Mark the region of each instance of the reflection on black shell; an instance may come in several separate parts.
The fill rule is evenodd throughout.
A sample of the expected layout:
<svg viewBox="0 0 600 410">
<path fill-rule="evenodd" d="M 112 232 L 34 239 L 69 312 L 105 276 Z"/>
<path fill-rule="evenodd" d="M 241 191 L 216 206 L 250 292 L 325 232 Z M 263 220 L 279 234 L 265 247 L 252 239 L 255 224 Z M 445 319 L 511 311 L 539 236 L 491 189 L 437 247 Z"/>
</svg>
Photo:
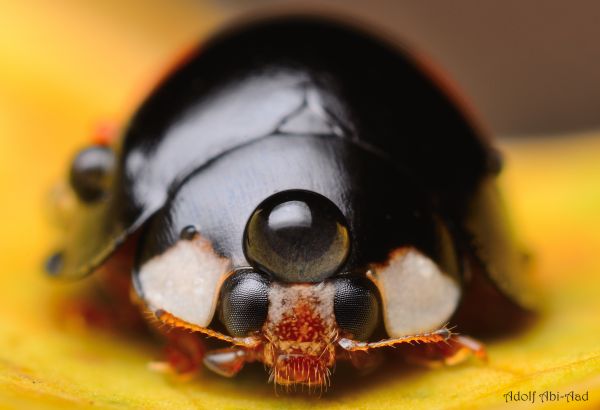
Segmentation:
<svg viewBox="0 0 600 410">
<path fill-rule="evenodd" d="M 198 52 L 156 88 L 132 119 L 119 147 L 118 170 L 106 201 L 94 206 L 82 207 L 67 238 L 62 276 L 82 276 L 90 272 L 154 214 L 166 205 L 172 211 L 183 198 L 171 199 L 184 191 L 187 184 L 218 161 L 228 161 L 243 149 L 275 136 L 320 138 L 321 144 L 308 143 L 348 175 L 337 181 L 334 173 L 326 176 L 330 181 L 321 182 L 311 172 L 300 177 L 306 187 L 282 183 L 284 189 L 309 189 L 326 196 L 338 206 L 352 227 L 361 231 L 368 230 L 354 213 L 382 212 L 380 218 L 394 218 L 381 203 L 370 209 L 365 198 L 360 211 L 352 209 L 354 184 L 384 184 L 399 192 L 416 187 L 430 197 L 426 201 L 443 205 L 445 217 L 462 222 L 466 202 L 485 174 L 492 172 L 492 150 L 475 132 L 456 105 L 405 53 L 357 30 L 324 20 L 305 18 L 283 18 L 230 31 L 201 47 Z M 244 151 L 252 158 L 235 158 L 243 164 L 257 160 L 267 164 L 280 154 L 269 141 L 269 148 Z M 243 262 L 238 243 L 222 240 L 216 247 Z M 197 194 L 207 198 L 203 206 L 227 209 L 235 202 L 210 201 L 210 192 Z M 210 230 L 202 235 L 226 237 L 237 232 L 238 228 L 219 225 L 224 234 Z M 161 252 L 171 234 L 167 232 L 152 251 Z M 273 187 L 265 187 L 265 195 L 251 205 L 253 209 L 261 200 L 278 191 Z M 363 259 L 374 250 L 359 250 L 349 260 Z M 273 178 L 287 178 L 280 167 L 272 166 Z M 396 198 L 382 199 L 377 192 L 371 192 L 369 200 L 375 203 Z M 252 181 L 256 189 L 272 181 Z M 360 167 L 366 159 L 377 162 L 370 167 Z M 378 241 L 382 247 L 378 253 L 388 252 L 383 239 Z M 395 212 L 413 211 L 410 204 Z M 354 150 L 349 161 L 342 153 Z M 339 144 L 344 145 L 341 155 L 337 149 Z M 377 164 L 386 165 L 377 172 Z"/>
</svg>

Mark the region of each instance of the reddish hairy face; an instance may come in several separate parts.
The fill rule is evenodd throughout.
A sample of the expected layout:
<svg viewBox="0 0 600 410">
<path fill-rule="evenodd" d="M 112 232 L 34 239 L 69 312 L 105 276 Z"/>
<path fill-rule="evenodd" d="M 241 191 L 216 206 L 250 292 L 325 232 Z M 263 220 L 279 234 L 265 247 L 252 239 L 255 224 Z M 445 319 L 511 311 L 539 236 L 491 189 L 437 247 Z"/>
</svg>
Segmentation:
<svg viewBox="0 0 600 410">
<path fill-rule="evenodd" d="M 264 363 L 272 368 L 271 377 L 275 383 L 283 385 L 297 384 L 314 385 L 328 385 L 330 370 L 335 361 L 335 349 L 334 342 L 338 332 L 333 308 L 334 286 L 329 283 L 323 282 L 316 284 L 286 284 L 272 283 L 269 295 L 269 311 L 263 330 L 267 342 L 264 348 Z"/>
</svg>

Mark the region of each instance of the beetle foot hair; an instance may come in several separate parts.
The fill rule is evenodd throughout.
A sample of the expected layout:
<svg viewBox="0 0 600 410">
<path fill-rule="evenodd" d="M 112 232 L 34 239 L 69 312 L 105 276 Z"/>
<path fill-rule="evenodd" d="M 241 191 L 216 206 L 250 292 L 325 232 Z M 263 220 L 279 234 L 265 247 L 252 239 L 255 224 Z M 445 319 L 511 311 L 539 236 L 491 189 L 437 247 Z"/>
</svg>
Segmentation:
<svg viewBox="0 0 600 410">
<path fill-rule="evenodd" d="M 405 336 L 398 338 L 385 339 L 377 342 L 361 342 L 346 338 L 340 338 L 337 342 L 339 346 L 348 351 L 367 351 L 371 349 L 385 347 L 394 347 L 401 344 L 435 343 L 448 341 L 453 335 L 452 331 L 447 327 L 445 326 L 432 332 L 414 335 Z"/>
</svg>

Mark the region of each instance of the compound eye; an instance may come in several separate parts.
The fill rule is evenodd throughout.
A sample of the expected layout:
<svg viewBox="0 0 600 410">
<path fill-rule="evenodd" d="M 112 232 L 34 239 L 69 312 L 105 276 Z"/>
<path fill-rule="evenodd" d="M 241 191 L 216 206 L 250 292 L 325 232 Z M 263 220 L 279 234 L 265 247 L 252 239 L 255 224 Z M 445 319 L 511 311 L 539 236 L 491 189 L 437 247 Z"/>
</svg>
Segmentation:
<svg viewBox="0 0 600 410">
<path fill-rule="evenodd" d="M 76 156 L 72 163 L 69 177 L 71 185 L 80 200 L 86 203 L 91 203 L 100 200 L 107 192 L 110 180 L 115 164 L 114 154 L 110 148 L 103 146 L 91 146 L 80 151 Z"/>
<path fill-rule="evenodd" d="M 327 278 L 337 271 L 347 258 L 350 247 L 350 238 L 345 218 L 335 204 L 323 196 L 310 191 L 290 190 L 273 195 L 259 205 L 250 217 L 244 236 L 244 251 L 249 262 L 256 268 L 266 272 L 285 282 L 318 282 Z"/>
<path fill-rule="evenodd" d="M 221 292 L 221 300 L 220 319 L 227 329 L 230 335 L 237 337 L 247 336 L 251 332 L 259 330 L 263 325 L 266 319 L 268 310 L 268 303 L 269 282 L 264 276 L 252 271 L 246 270 L 241 270 L 228 277 L 224 283 Z"/>
<path fill-rule="evenodd" d="M 377 291 L 372 282 L 365 278 L 353 277 L 341 277 L 334 280 L 335 285 L 334 306 L 335 317 L 339 327 L 344 331 L 352 335 L 352 338 L 356 340 L 366 340 L 370 337 L 378 323 L 379 315 L 379 305 L 376 293 Z"/>
</svg>

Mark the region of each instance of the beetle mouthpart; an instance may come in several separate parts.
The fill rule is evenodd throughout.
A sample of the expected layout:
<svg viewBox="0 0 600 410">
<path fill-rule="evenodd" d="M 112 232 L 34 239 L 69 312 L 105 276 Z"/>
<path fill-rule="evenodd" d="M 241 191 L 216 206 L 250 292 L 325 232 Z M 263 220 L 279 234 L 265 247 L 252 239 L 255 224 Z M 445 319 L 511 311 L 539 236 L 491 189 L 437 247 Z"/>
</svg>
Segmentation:
<svg viewBox="0 0 600 410">
<path fill-rule="evenodd" d="M 242 369 L 246 361 L 246 354 L 245 350 L 233 347 L 235 348 L 226 348 L 207 352 L 203 360 L 204 365 L 213 372 L 225 377 L 233 377 Z"/>
<path fill-rule="evenodd" d="M 331 372 L 321 357 L 315 356 L 286 354 L 278 356 L 270 378 L 277 384 L 286 386 L 289 385 L 300 384 L 309 386 L 322 386 L 329 387 Z"/>
</svg>

